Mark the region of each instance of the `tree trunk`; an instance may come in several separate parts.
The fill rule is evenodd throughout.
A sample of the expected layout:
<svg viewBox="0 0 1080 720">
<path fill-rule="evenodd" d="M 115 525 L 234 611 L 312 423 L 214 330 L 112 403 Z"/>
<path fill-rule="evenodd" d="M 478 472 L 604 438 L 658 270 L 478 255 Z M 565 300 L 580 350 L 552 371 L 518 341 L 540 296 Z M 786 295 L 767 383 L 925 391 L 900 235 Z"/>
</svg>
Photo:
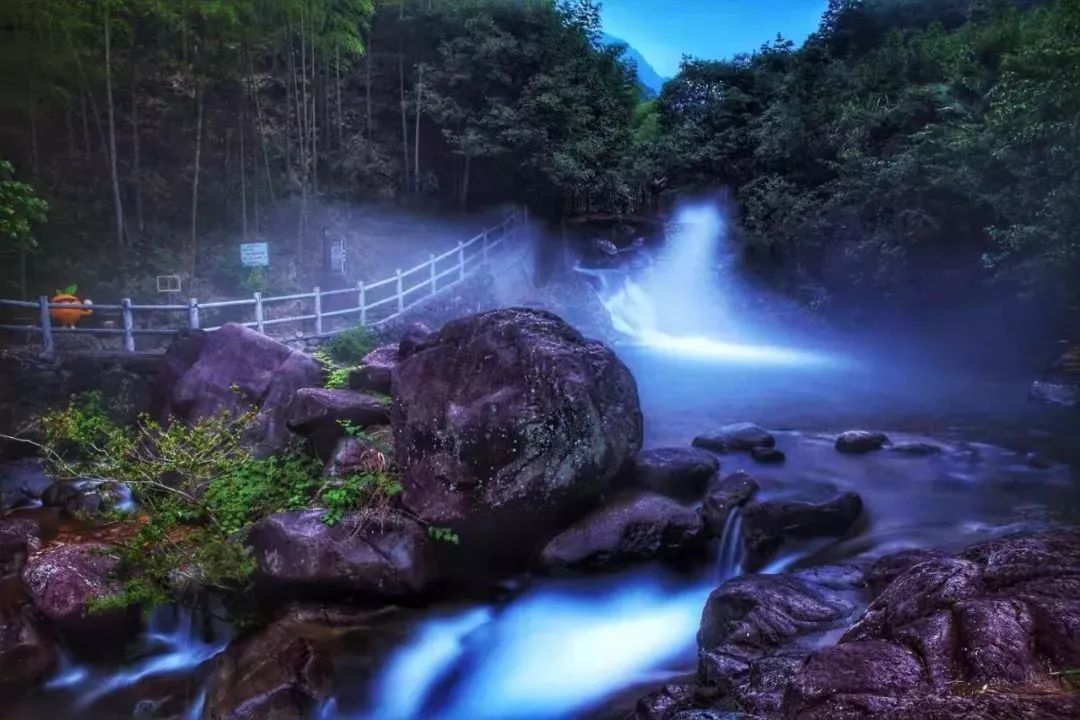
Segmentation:
<svg viewBox="0 0 1080 720">
<path fill-rule="evenodd" d="M 196 90 L 197 113 L 196 138 L 192 187 L 191 220 L 190 251 L 190 279 L 189 284 L 193 286 L 196 276 L 198 243 L 197 234 L 198 200 L 198 188 L 199 184 L 202 143 L 203 109 L 203 90 L 200 83 L 198 79 Z"/>
<path fill-rule="evenodd" d="M 336 48 L 335 53 L 336 106 L 338 151 L 340 152 L 344 149 L 343 132 L 343 121 L 342 102 L 341 83 L 340 60 L 340 50 Z"/>
<path fill-rule="evenodd" d="M 250 92 L 254 100 L 256 112 L 256 128 L 259 144 L 262 152 L 269 195 L 272 205 L 276 200 L 270 168 L 268 152 L 263 136 L 263 119 L 258 91 L 255 85 L 252 65 L 248 54 L 248 74 L 250 79 Z M 286 131 L 286 149 L 288 146 L 287 129 Z M 285 116 L 287 121 L 290 113 L 286 111 Z M 258 223 L 258 212 L 256 208 L 256 220 Z M 255 185 L 257 193 L 257 181 Z M 288 82 L 285 87 L 288 89 Z M 257 172 L 254 177 L 257 179 Z"/>
<path fill-rule="evenodd" d="M 38 142 L 35 83 L 35 74 L 32 69 L 29 75 L 29 107 L 31 139 L 31 144 L 30 151 L 32 176 L 37 178 L 39 170 L 39 159 Z"/>
<path fill-rule="evenodd" d="M 399 53 L 398 53 L 400 101 L 403 151 L 403 189 L 407 189 L 409 185 L 409 163 L 407 109 L 404 76 L 404 48 L 403 43 L 404 21 L 404 0 L 400 0 L 399 29 Z"/>
<path fill-rule="evenodd" d="M 89 129 L 89 121 L 87 107 L 86 92 L 80 92 L 80 110 L 83 139 L 83 147 L 85 156 L 89 161 L 92 151 Z"/>
<path fill-rule="evenodd" d="M 23 301 L 27 301 L 27 252 L 25 246 L 20 245 L 19 256 L 19 274 L 20 296 Z"/>
<path fill-rule="evenodd" d="M 246 243 L 248 239 L 246 172 L 245 146 L 244 137 L 246 126 L 246 99 L 242 100 L 239 124 L 239 149 L 240 159 L 239 168 L 240 172 L 241 196 L 242 236 Z"/>
<path fill-rule="evenodd" d="M 111 77 L 111 45 L 110 18 L 107 2 L 104 6 L 104 33 L 105 69 L 107 108 L 109 128 L 109 138 L 108 151 L 113 193 L 118 251 L 122 253 L 124 245 L 124 225 L 123 212 L 117 166 L 116 129 Z"/>
<path fill-rule="evenodd" d="M 468 195 L 470 178 L 471 162 L 471 155 L 466 154 L 464 157 L 464 164 L 460 194 L 460 210 L 463 212 L 467 210 L 468 204 Z"/>
<path fill-rule="evenodd" d="M 414 170 L 413 174 L 414 184 L 414 194 L 419 195 L 421 190 L 420 171 L 420 135 L 423 82 L 423 72 L 424 68 L 422 64 L 418 66 L 418 73 L 416 95 L 415 124 L 414 135 Z"/>
<path fill-rule="evenodd" d="M 372 149 L 372 133 L 373 129 L 371 73 L 371 64 L 373 48 L 373 40 L 374 34 L 372 30 L 368 45 L 365 59 L 366 71 L 366 85 L 365 89 L 366 101 L 366 125 L 367 151 L 370 159 Z"/>
<path fill-rule="evenodd" d="M 141 149 L 138 104 L 138 73 L 137 66 L 133 66 L 132 93 L 131 104 L 132 108 L 131 115 L 133 151 L 133 165 L 131 174 L 135 206 L 136 222 L 137 229 L 141 233 L 145 229 L 141 189 Z"/>
</svg>

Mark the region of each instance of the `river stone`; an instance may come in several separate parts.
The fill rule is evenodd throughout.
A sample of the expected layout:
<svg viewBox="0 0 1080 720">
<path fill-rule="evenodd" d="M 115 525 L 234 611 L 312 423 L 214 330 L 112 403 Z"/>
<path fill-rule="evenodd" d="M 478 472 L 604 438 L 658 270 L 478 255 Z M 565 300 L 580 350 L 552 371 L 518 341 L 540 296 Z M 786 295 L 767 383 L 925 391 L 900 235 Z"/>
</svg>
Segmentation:
<svg viewBox="0 0 1080 720">
<path fill-rule="evenodd" d="M 399 361 L 399 347 L 396 343 L 379 347 L 369 353 L 364 357 L 360 366 L 349 371 L 349 388 L 356 391 L 389 394 L 391 390 L 391 381 L 392 373 Z"/>
<path fill-rule="evenodd" d="M 230 323 L 196 341 L 187 335 L 171 345 L 164 355 L 156 393 L 162 399 L 159 409 L 160 419 L 174 418 L 188 422 L 223 413 L 238 414 L 253 410 L 256 414 L 245 434 L 245 443 L 261 458 L 284 449 L 294 438 L 286 423 L 286 413 L 295 393 L 302 387 L 322 387 L 324 371 L 314 358 L 240 325 Z"/>
<path fill-rule="evenodd" d="M 888 438 L 884 433 L 859 430 L 852 430 L 841 433 L 838 437 L 835 444 L 836 449 L 840 452 L 848 454 L 862 454 L 880 449 L 888 442 Z"/>
<path fill-rule="evenodd" d="M 697 436 L 693 441 L 693 446 L 719 452 L 748 451 L 758 447 L 772 447 L 776 444 L 774 436 L 762 428 L 752 423 L 743 422 L 723 426 L 717 430 Z"/>
<path fill-rule="evenodd" d="M 250 530 L 247 539 L 257 563 L 259 576 L 268 588 L 290 595 L 324 595 L 346 592 L 367 600 L 408 599 L 425 594 L 437 578 L 432 542 L 426 530 L 415 522 L 400 516 L 366 520 L 358 513 L 349 513 L 331 527 L 324 522 L 325 510 L 311 509 L 274 514 L 257 522 Z"/>
<path fill-rule="evenodd" d="M 702 547 L 704 542 L 703 524 L 698 512 L 662 495 L 645 492 L 635 492 L 617 498 L 610 503 L 586 516 L 552 539 L 543 550 L 540 557 L 541 564 L 548 569 L 571 568 L 592 568 L 673 556 Z"/>
<path fill-rule="evenodd" d="M 892 570 L 903 568 L 835 647 L 818 650 L 793 677 L 783 708 L 785 718 L 865 717 L 886 720 L 943 720 L 954 717 L 1005 720 L 1020 718 L 1061 720 L 1080 716 L 1080 696 L 1053 673 L 1080 664 L 1080 530 L 1073 529 L 989 541 L 970 547 L 956 557 L 927 554 L 921 559 L 909 550 L 902 558 L 879 562 Z"/>
<path fill-rule="evenodd" d="M 846 534 L 862 513 L 862 502 L 858 493 L 846 492 L 823 502 L 778 499 L 749 504 L 743 510 L 743 530 L 745 551 L 745 567 L 749 570 L 757 569 L 789 539 L 805 539 L 817 537 L 840 537 Z"/>
<path fill-rule="evenodd" d="M 707 528 L 714 538 L 721 538 L 729 515 L 732 510 L 746 503 L 758 490 L 758 484 L 749 474 L 743 471 L 738 471 L 724 477 L 709 490 L 702 505 L 701 512 Z"/>
<path fill-rule="evenodd" d="M 57 669 L 58 655 L 55 646 L 33 623 L 29 613 L 23 608 L 9 608 L 0 606 L 0 698 L 19 693 L 46 680 Z"/>
<path fill-rule="evenodd" d="M 208 684 L 203 720 L 305 720 L 311 717 L 317 705 L 329 696 L 332 672 L 331 656 L 308 627 L 285 620 L 275 623 L 253 635 L 234 641 L 218 658 Z"/>
<path fill-rule="evenodd" d="M 355 475 L 375 474 L 387 471 L 391 460 L 386 456 L 390 441 L 388 428 L 378 428 L 366 432 L 363 438 L 348 436 L 339 439 L 323 471 L 324 477 L 345 478 Z"/>
<path fill-rule="evenodd" d="M 940 454 L 943 450 L 942 446 L 931 443 L 921 442 L 903 442 L 893 444 L 888 447 L 889 452 L 910 457 L 925 457 L 933 455 Z"/>
<path fill-rule="evenodd" d="M 22 577 L 28 596 L 39 614 L 61 633 L 73 648 L 88 656 L 120 650 L 139 626 L 137 609 L 90 613 L 88 609 L 89 601 L 119 594 L 122 589 L 113 574 L 119 562 L 108 545 L 91 543 L 51 545 L 27 558 Z"/>
<path fill-rule="evenodd" d="M 673 447 L 648 450 L 637 453 L 631 460 L 631 476 L 636 484 L 644 488 L 682 500 L 692 501 L 702 497 L 710 479 L 714 477 L 719 469 L 719 462 L 712 454 L 700 449 L 689 447 Z"/>
<path fill-rule="evenodd" d="M 423 523 L 452 529 L 460 538 L 459 549 L 471 568 L 518 563 L 535 553 L 552 534 L 593 506 L 612 488 L 615 477 L 642 443 L 642 420 L 635 379 L 614 353 L 600 342 L 590 341 L 551 312 L 509 307 L 451 321 L 431 337 L 426 348 L 401 363 L 393 374 L 393 424 L 396 459 L 403 471 L 404 505 Z"/>
<path fill-rule="evenodd" d="M 404 360 L 415 354 L 426 346 L 428 340 L 433 333 L 432 329 L 422 322 L 417 321 L 412 323 L 407 326 L 402 336 L 399 346 L 398 356 L 400 360 Z"/>
<path fill-rule="evenodd" d="M 753 447 L 749 453 L 750 457 L 757 462 L 764 464 L 776 464 L 783 463 L 786 458 L 785 453 L 777 448 L 773 447 Z"/>
<path fill-rule="evenodd" d="M 349 423 L 362 429 L 374 425 L 386 425 L 389 421 L 389 409 L 382 400 L 374 396 L 347 389 L 301 388 L 295 393 L 287 411 L 287 424 L 290 429 L 310 440 L 318 457 L 325 458 L 330 456 L 338 440 L 347 433 L 341 423 Z"/>
</svg>

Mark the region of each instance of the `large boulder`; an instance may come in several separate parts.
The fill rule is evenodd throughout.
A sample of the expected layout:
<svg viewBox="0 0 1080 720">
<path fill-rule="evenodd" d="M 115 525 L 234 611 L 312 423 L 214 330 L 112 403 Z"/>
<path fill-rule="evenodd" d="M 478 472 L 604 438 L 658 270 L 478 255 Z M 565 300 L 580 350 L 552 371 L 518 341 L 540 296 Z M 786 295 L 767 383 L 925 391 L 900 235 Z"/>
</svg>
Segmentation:
<svg viewBox="0 0 1080 720">
<path fill-rule="evenodd" d="M 422 322 L 417 321 L 408 325 L 402 335 L 399 345 L 398 356 L 400 360 L 404 360 L 413 355 L 425 347 L 430 337 L 433 333 L 432 329 Z"/>
<path fill-rule="evenodd" d="M 594 506 L 608 492 L 624 464 L 641 447 L 642 421 L 635 379 L 612 351 L 601 343 L 588 340 L 558 317 L 543 311 L 513 308 L 482 313 L 450 322 L 428 340 L 426 348 L 401 363 L 393 374 L 393 426 L 397 461 L 403 469 L 404 503 L 423 522 L 455 530 L 474 567 L 483 561 L 519 561 L 539 548 L 556 530 Z"/>
<path fill-rule="evenodd" d="M 287 425 L 293 431 L 309 439 L 319 457 L 328 459 L 338 440 L 346 434 L 343 422 L 361 428 L 389 423 L 389 409 L 382 399 L 368 394 L 346 389 L 301 388 L 295 394 L 287 409 Z"/>
<path fill-rule="evenodd" d="M 723 426 L 717 429 L 698 436 L 693 440 L 693 446 L 719 452 L 749 451 L 755 448 L 770 448 L 775 446 L 775 437 L 770 433 L 761 427 L 749 422 L 741 422 Z"/>
<path fill-rule="evenodd" d="M 84 654 L 93 655 L 120 650 L 138 628 L 138 613 L 127 610 L 90 612 L 90 601 L 120 594 L 122 588 L 113 574 L 119 562 L 109 546 L 98 543 L 52 545 L 30 556 L 23 569 L 22 578 L 28 595 L 37 612 L 67 639 L 70 645 Z"/>
<path fill-rule="evenodd" d="M 208 684 L 202 720 L 304 720 L 311 717 L 317 706 L 328 697 L 332 673 L 331 657 L 310 627 L 286 619 L 275 623 L 253 635 L 237 640 L 218 658 Z"/>
<path fill-rule="evenodd" d="M 218 330 L 198 336 L 184 335 L 166 351 L 158 381 L 159 413 L 162 419 L 173 418 L 188 422 L 223 413 L 238 414 L 253 410 L 255 415 L 245 437 L 247 443 L 259 457 L 270 455 L 288 445 L 294 438 L 286 423 L 287 407 L 298 389 L 322 386 L 323 368 L 314 358 L 240 325 L 228 323 Z"/>
<path fill-rule="evenodd" d="M 10 608 L 0 605 L 0 699 L 9 694 L 14 694 L 40 683 L 50 676 L 57 666 L 58 658 L 56 648 L 33 623 L 29 613 L 23 608 Z"/>
<path fill-rule="evenodd" d="M 425 529 L 415 522 L 402 517 L 366 518 L 358 513 L 350 513 L 332 526 L 324 522 L 325 510 L 313 509 L 274 514 L 261 520 L 251 528 L 247 539 L 257 563 L 260 578 L 272 589 L 291 595 L 324 595 L 343 592 L 353 594 L 362 600 L 410 599 L 424 594 L 437 579 L 438 571 L 434 557 L 433 543 Z"/>
<path fill-rule="evenodd" d="M 703 523 L 698 513 L 664 496 L 653 493 L 639 492 L 623 496 L 586 516 L 552 539 L 541 552 L 541 564 L 550 569 L 599 567 L 662 557 L 673 557 L 702 547 L 704 543 Z"/>
<path fill-rule="evenodd" d="M 631 460 L 631 477 L 636 484 L 644 488 L 682 500 L 691 501 L 701 499 L 709 482 L 719 470 L 719 462 L 712 454 L 700 449 L 689 447 L 672 447 L 648 450 L 637 453 Z"/>
<path fill-rule="evenodd" d="M 348 436 L 339 439 L 324 467 L 323 474 L 328 477 L 345 478 L 355 475 L 375 474 L 387 471 L 390 461 L 387 455 L 390 440 L 388 428 L 378 428 L 365 433 L 364 438 Z"/>
<path fill-rule="evenodd" d="M 1060 674 L 1080 664 L 1080 531 L 1058 531 L 1033 536 L 999 539 L 973 546 L 956 557 L 926 555 L 923 562 L 909 552 L 895 567 L 909 566 L 897 575 L 837 645 L 817 651 L 793 677 L 784 705 L 784 718 L 808 719 L 843 717 L 878 718 L 882 720 L 966 718 L 1006 719 L 1019 718 L 1059 720 L 1080 717 L 1080 696 Z"/>
<path fill-rule="evenodd" d="M 779 499 L 753 503 L 743 508 L 743 527 L 745 554 L 745 568 L 752 570 L 757 569 L 788 540 L 821 537 L 841 537 L 849 531 L 862 512 L 862 501 L 858 493 L 846 492 L 820 502 L 808 501 L 797 499 Z"/>
<path fill-rule="evenodd" d="M 351 370 L 349 374 L 349 386 L 352 390 L 385 394 L 389 394 L 391 390 L 391 380 L 393 371 L 399 363 L 399 345 L 391 344 L 379 347 L 367 354 L 363 359 L 361 365 Z"/>
</svg>

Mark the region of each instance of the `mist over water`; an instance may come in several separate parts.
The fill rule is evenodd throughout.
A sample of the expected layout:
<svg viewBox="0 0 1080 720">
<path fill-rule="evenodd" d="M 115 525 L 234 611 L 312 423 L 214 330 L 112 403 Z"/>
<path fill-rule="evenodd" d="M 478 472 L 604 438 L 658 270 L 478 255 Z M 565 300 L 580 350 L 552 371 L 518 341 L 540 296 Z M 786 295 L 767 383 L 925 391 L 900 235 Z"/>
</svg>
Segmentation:
<svg viewBox="0 0 1080 720">
<path fill-rule="evenodd" d="M 601 298 L 611 317 L 614 328 L 635 343 L 663 353 L 717 362 L 749 363 L 785 366 L 828 366 L 846 363 L 845 358 L 775 342 L 736 310 L 739 286 L 723 282 L 723 277 L 732 273 L 734 254 L 730 244 L 727 220 L 717 203 L 702 202 L 682 207 L 668 225 L 664 245 L 651 264 L 641 272 L 616 280 L 605 280 Z"/>
</svg>

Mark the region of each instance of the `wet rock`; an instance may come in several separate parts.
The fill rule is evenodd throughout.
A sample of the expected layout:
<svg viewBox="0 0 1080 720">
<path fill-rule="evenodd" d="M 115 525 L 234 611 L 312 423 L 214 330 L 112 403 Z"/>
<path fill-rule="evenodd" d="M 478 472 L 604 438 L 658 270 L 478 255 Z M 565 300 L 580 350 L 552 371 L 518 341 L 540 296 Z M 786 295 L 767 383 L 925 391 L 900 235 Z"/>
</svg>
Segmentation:
<svg viewBox="0 0 1080 720">
<path fill-rule="evenodd" d="M 1038 535 L 998 539 L 972 546 L 956 557 L 908 553 L 881 560 L 872 570 L 883 578 L 899 571 L 836 646 L 816 652 L 793 678 L 783 708 L 785 718 L 871 717 L 892 720 L 908 719 L 985 718 L 992 719 L 1077 717 L 1080 698 L 1055 675 L 1055 669 L 1073 667 L 1080 661 L 1080 636 L 1072 628 L 1080 627 L 1080 531 L 1058 530 Z"/>
<path fill-rule="evenodd" d="M 405 360 L 423 349 L 426 345 L 428 340 L 433 333 L 432 329 L 422 322 L 414 322 L 407 326 L 400 341 L 398 354 L 399 360 Z"/>
<path fill-rule="evenodd" d="M 40 500 L 43 493 L 53 484 L 53 480 L 46 475 L 44 461 L 27 458 L 0 463 L 0 511 L 36 505 Z"/>
<path fill-rule="evenodd" d="M 695 448 L 673 447 L 654 449 L 640 452 L 631 460 L 631 476 L 636 484 L 649 490 L 687 501 L 699 499 L 704 494 L 709 481 L 714 477 L 719 469 L 719 462 L 711 453 Z"/>
<path fill-rule="evenodd" d="M 767 431 L 752 423 L 745 422 L 726 425 L 714 431 L 700 435 L 693 440 L 693 446 L 719 452 L 749 451 L 754 448 L 775 446 L 775 438 Z"/>
<path fill-rule="evenodd" d="M 786 456 L 784 452 L 774 447 L 755 447 L 750 450 L 750 457 L 757 462 L 765 464 L 778 464 L 785 462 Z"/>
<path fill-rule="evenodd" d="M 903 573 L 915 566 L 927 561 L 948 559 L 949 555 L 942 551 L 925 548 L 915 548 L 891 554 L 877 560 L 871 565 L 866 574 L 866 579 L 869 586 L 877 591 L 881 590 Z"/>
<path fill-rule="evenodd" d="M 888 442 L 888 438 L 884 433 L 859 430 L 852 430 L 841 433 L 838 437 L 835 444 L 836 449 L 840 452 L 848 454 L 862 454 L 880 449 Z"/>
<path fill-rule="evenodd" d="M 289 594 L 318 596 L 346 592 L 367 600 L 401 599 L 414 598 L 426 593 L 437 578 L 432 541 L 420 524 L 399 516 L 367 520 L 358 513 L 349 513 L 331 527 L 324 522 L 325 510 L 314 509 L 279 513 L 259 521 L 251 528 L 247 540 L 258 566 L 259 575 L 269 588 Z"/>
<path fill-rule="evenodd" d="M 694 687 L 692 683 L 676 684 L 672 683 L 665 686 L 643 697 L 637 702 L 633 713 L 630 717 L 634 720 L 669 720 L 675 713 L 688 709 L 692 702 L 694 695 Z"/>
<path fill-rule="evenodd" d="M 771 500 L 747 505 L 743 511 L 743 528 L 745 551 L 745 566 L 751 570 L 756 569 L 788 540 L 821 537 L 841 537 L 849 531 L 862 512 L 862 500 L 855 492 L 845 492 L 821 503 L 799 500 Z"/>
<path fill-rule="evenodd" d="M 295 394 L 288 407 L 287 416 L 288 428 L 309 439 L 319 457 L 328 457 L 339 439 L 346 434 L 343 422 L 362 428 L 374 425 L 386 425 L 389 421 L 389 409 L 381 399 L 371 395 L 346 389 L 301 388 Z"/>
<path fill-rule="evenodd" d="M 601 500 L 628 459 L 641 447 L 642 423 L 636 384 L 630 372 L 604 344 L 588 340 L 556 316 L 537 310 L 514 308 L 487 312 L 450 322 L 431 337 L 428 348 L 401 363 L 393 375 L 393 424 L 396 460 L 403 469 L 404 505 L 425 523 L 455 530 L 472 567 L 520 561 L 534 553 L 555 531 Z"/>
<path fill-rule="evenodd" d="M 267 456 L 287 446 L 294 438 L 286 423 L 286 413 L 296 391 L 302 388 L 322 386 L 323 369 L 315 359 L 250 329 L 231 323 L 212 333 L 207 333 L 197 343 L 190 337 L 171 345 L 163 360 L 163 370 L 159 377 L 157 393 L 162 399 L 159 414 L 162 419 L 173 417 L 188 422 L 223 413 L 238 414 L 254 410 L 255 416 L 245 435 L 245 442 L 260 456 Z"/>
<path fill-rule="evenodd" d="M 115 509 L 125 498 L 126 493 L 119 484 L 107 481 L 87 480 L 64 480 L 53 483 L 43 494 L 41 499 L 44 506 L 60 508 L 71 516 L 80 517 L 99 515 Z"/>
<path fill-rule="evenodd" d="M 399 347 L 396 343 L 379 347 L 369 353 L 364 357 L 360 366 L 351 370 L 349 374 L 349 388 L 355 391 L 389 394 L 391 390 L 391 381 L 392 373 L 399 361 Z"/>
<path fill-rule="evenodd" d="M 366 433 L 362 439 L 350 436 L 340 438 L 324 468 L 324 475 L 330 477 L 345 478 L 355 475 L 372 474 L 384 472 L 388 469 L 390 461 L 388 455 L 390 439 L 388 429 L 380 428 Z"/>
<path fill-rule="evenodd" d="M 541 554 L 541 564 L 549 569 L 598 567 L 678 555 L 702 547 L 704 541 L 703 524 L 698 513 L 664 496 L 652 493 L 640 492 L 622 496 L 581 519 L 549 542 Z"/>
<path fill-rule="evenodd" d="M 234 642 L 220 657 L 209 681 L 203 720 L 305 720 L 311 716 L 317 705 L 328 697 L 332 672 L 331 660 L 327 652 L 304 625 L 283 621 L 271 625 L 256 634 Z"/>
<path fill-rule="evenodd" d="M 119 651 L 138 629 L 138 614 L 136 610 L 121 610 L 90 613 L 88 605 L 92 599 L 100 599 L 119 594 L 122 590 L 113 573 L 119 562 L 107 545 L 96 543 L 51 545 L 29 557 L 23 570 L 22 577 L 28 596 L 39 614 L 64 635 L 73 648 L 88 656 Z"/>
<path fill-rule="evenodd" d="M 701 626 L 698 633 L 699 657 L 699 678 L 703 683 L 715 686 L 722 692 L 732 692 L 747 681 L 754 663 L 781 651 L 790 652 L 797 638 L 843 626 L 855 610 L 855 605 L 841 594 L 790 575 L 749 575 L 726 581 L 710 595 L 703 612 Z M 809 648 L 789 656 L 797 659 L 807 653 Z"/>
<path fill-rule="evenodd" d="M 20 573 L 28 556 L 40 549 L 42 530 L 37 519 L 28 515 L 10 515 L 0 519 L 0 575 L 10 575 Z"/>
<path fill-rule="evenodd" d="M 710 489 L 702 505 L 701 512 L 707 528 L 714 537 L 721 538 L 729 514 L 733 509 L 746 503 L 758 491 L 758 485 L 750 475 L 741 470 L 726 476 Z"/>
<path fill-rule="evenodd" d="M 55 646 L 33 623 L 29 613 L 24 608 L 0 608 L 0 698 L 23 691 L 41 683 L 53 673 L 57 665 L 58 657 Z"/>
</svg>

